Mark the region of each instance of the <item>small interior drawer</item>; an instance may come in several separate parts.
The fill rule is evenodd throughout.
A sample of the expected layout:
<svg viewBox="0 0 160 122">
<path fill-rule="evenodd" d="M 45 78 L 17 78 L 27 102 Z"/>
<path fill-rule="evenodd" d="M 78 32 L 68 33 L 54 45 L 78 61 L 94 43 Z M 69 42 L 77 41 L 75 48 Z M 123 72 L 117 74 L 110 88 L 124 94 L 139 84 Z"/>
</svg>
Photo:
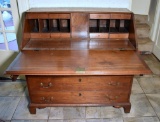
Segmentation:
<svg viewBox="0 0 160 122">
<path fill-rule="evenodd" d="M 52 19 L 70 19 L 70 14 L 49 14 L 49 18 Z"/>
<path fill-rule="evenodd" d="M 31 33 L 31 38 L 50 38 L 50 33 Z"/>
<path fill-rule="evenodd" d="M 90 19 L 110 19 L 110 14 L 90 14 Z"/>
<path fill-rule="evenodd" d="M 109 36 L 109 34 L 107 33 L 90 33 L 90 38 L 108 38 Z"/>
<path fill-rule="evenodd" d="M 127 39 L 129 36 L 129 34 L 127 33 L 123 34 L 109 34 L 109 38 L 112 39 Z"/>
<path fill-rule="evenodd" d="M 131 19 L 131 14 L 111 14 L 111 19 Z"/>
<path fill-rule="evenodd" d="M 27 13 L 27 19 L 48 19 L 48 14 L 44 13 Z"/>
<path fill-rule="evenodd" d="M 51 33 L 51 38 L 70 38 L 70 33 Z"/>
</svg>

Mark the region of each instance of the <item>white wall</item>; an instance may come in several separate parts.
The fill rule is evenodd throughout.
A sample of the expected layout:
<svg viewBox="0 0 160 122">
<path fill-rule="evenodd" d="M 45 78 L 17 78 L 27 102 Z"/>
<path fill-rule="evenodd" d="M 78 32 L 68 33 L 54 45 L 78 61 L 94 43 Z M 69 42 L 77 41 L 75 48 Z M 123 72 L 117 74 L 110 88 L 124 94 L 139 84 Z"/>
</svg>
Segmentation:
<svg viewBox="0 0 160 122">
<path fill-rule="evenodd" d="M 136 14 L 148 15 L 150 5 L 150 1 L 152 0 L 58 0 L 60 1 L 54 0 L 29 0 L 29 4 L 30 8 L 37 7 L 103 7 L 120 8 L 127 8 L 132 11 Z"/>
<path fill-rule="evenodd" d="M 108 7 L 129 8 L 130 4 L 129 6 L 130 0 L 29 0 L 30 5 L 31 9 L 33 7 Z"/>
<path fill-rule="evenodd" d="M 131 9 L 135 14 L 148 15 L 150 5 L 150 1 L 152 0 L 132 0 Z"/>
</svg>

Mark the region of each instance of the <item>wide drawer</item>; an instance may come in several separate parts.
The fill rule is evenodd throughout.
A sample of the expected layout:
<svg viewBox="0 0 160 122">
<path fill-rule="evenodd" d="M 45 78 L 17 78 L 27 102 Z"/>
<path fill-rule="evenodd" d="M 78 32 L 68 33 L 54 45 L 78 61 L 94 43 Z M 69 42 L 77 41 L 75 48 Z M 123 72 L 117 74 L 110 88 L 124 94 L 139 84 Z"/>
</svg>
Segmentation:
<svg viewBox="0 0 160 122">
<path fill-rule="evenodd" d="M 125 91 L 129 91 L 131 86 L 132 78 L 132 76 L 27 76 L 27 80 L 29 88 L 29 91 L 35 92 L 44 91 L 50 92 L 53 91 L 98 91 L 115 90 L 122 90 L 122 92 L 125 88 Z"/>
<path fill-rule="evenodd" d="M 83 92 L 54 92 L 46 94 L 40 94 L 42 93 L 36 94 L 31 94 L 30 97 L 32 103 L 49 104 L 99 104 L 116 103 L 121 103 L 128 102 L 129 100 L 129 94 L 126 92 L 110 92 L 112 91 L 104 92 L 93 92 L 85 91 Z"/>
</svg>

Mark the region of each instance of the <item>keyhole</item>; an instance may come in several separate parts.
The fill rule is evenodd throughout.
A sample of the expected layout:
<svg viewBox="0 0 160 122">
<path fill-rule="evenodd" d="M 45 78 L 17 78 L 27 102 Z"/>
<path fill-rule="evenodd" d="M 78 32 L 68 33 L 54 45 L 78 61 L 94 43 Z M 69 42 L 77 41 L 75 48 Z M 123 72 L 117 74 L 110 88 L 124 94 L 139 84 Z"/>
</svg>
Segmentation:
<svg viewBox="0 0 160 122">
<path fill-rule="evenodd" d="M 82 96 L 81 92 L 80 94 L 79 92 L 79 96 Z"/>
<path fill-rule="evenodd" d="M 81 82 L 81 79 L 79 79 L 79 82 Z"/>
</svg>

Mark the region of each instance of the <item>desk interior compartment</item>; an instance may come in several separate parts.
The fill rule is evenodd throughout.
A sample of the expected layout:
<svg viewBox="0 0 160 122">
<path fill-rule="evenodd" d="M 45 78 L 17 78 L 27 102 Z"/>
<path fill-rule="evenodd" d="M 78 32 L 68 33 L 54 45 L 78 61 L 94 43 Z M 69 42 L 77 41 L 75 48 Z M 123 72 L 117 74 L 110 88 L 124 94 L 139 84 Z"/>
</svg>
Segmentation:
<svg viewBox="0 0 160 122">
<path fill-rule="evenodd" d="M 69 34 L 70 30 L 70 19 L 50 19 L 50 27 L 51 33 L 55 33 L 59 32 L 63 33 L 64 32 L 68 32 Z"/>
<path fill-rule="evenodd" d="M 50 31 L 49 28 L 49 20 L 47 19 L 40 19 L 39 22 L 40 28 L 40 32 L 45 33 L 49 32 Z"/>
<path fill-rule="evenodd" d="M 102 20 L 98 20 L 100 21 L 99 24 L 99 32 L 100 32 L 104 33 L 109 32 L 109 28 L 110 22 L 109 20 L 101 19 Z"/>
<path fill-rule="evenodd" d="M 130 20 L 120 20 L 120 24 L 119 31 L 121 33 L 128 33 L 129 32 L 129 28 Z"/>
<path fill-rule="evenodd" d="M 50 19 L 50 30 L 52 33 L 57 32 L 61 31 L 60 30 L 60 23 L 59 19 Z"/>
<path fill-rule="evenodd" d="M 60 31 L 63 32 L 70 32 L 70 20 L 68 19 L 61 19 L 60 22 Z"/>
<path fill-rule="evenodd" d="M 110 22 L 110 28 L 109 32 L 110 30 L 109 38 L 113 38 L 128 39 L 129 37 L 129 32 L 130 20 L 120 19 L 111 19 Z"/>
<path fill-rule="evenodd" d="M 90 33 L 108 33 L 109 31 L 109 25 L 110 21 L 107 19 L 92 19 L 91 18 L 89 27 Z"/>
<path fill-rule="evenodd" d="M 32 33 L 38 33 L 39 31 L 39 20 L 37 19 L 30 19 L 28 20 L 29 24 L 28 25 L 30 29 L 29 31 Z"/>
<path fill-rule="evenodd" d="M 90 34 L 90 38 L 108 38 L 109 29 L 110 21 L 107 19 L 90 19 L 89 28 Z"/>
<path fill-rule="evenodd" d="M 99 20 L 97 19 L 92 19 L 91 18 L 89 27 L 90 33 L 95 33 L 99 32 Z"/>
<path fill-rule="evenodd" d="M 110 21 L 110 33 L 115 33 L 119 32 L 120 20 L 118 19 L 113 19 L 111 20 Z"/>
</svg>

